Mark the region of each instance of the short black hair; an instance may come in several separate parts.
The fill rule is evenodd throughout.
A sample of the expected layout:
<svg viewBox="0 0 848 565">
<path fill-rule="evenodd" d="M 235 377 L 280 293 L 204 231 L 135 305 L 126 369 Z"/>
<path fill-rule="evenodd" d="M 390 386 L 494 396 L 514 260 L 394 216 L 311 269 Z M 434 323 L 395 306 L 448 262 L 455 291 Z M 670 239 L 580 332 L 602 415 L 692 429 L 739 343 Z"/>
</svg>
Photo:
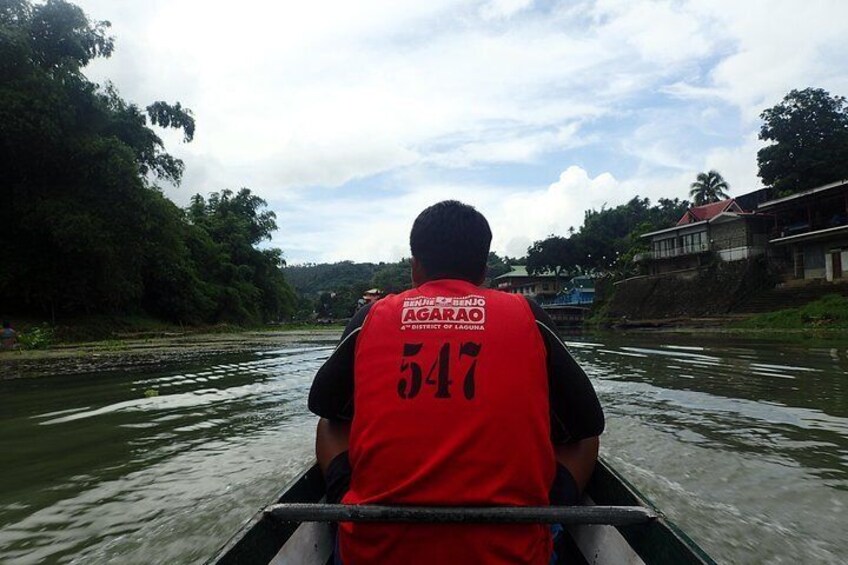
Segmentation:
<svg viewBox="0 0 848 565">
<path fill-rule="evenodd" d="M 433 205 L 422 211 L 413 223 L 410 235 L 410 245 L 412 254 L 420 263 L 429 278 L 455 278 L 477 283 L 485 275 L 492 234 L 486 218 L 472 206 L 453 200 L 446 200 Z"/>
</svg>

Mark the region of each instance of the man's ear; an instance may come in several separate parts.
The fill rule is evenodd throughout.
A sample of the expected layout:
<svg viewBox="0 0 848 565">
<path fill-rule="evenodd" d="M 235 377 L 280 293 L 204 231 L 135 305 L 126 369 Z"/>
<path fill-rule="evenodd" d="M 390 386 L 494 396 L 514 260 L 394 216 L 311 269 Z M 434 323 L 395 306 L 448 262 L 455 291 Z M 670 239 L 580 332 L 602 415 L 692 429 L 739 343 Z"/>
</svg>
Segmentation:
<svg viewBox="0 0 848 565">
<path fill-rule="evenodd" d="M 411 274 L 413 285 L 417 287 L 418 286 L 426 282 L 427 282 L 427 277 L 422 264 L 417 258 L 413 256 L 411 260 Z"/>
</svg>

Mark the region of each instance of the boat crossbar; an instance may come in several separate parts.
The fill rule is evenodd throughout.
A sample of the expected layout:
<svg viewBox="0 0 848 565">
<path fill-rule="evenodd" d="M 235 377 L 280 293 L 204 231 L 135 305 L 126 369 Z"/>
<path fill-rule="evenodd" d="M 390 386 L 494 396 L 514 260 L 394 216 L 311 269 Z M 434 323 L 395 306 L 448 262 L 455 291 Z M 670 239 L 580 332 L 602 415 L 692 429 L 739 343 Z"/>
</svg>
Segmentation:
<svg viewBox="0 0 848 565">
<path fill-rule="evenodd" d="M 439 507 L 360 505 L 308 503 L 285 503 L 268 506 L 264 512 L 281 521 L 308 522 L 380 522 L 403 523 L 464 523 L 483 524 L 538 523 L 572 525 L 584 524 L 621 526 L 647 523 L 660 517 L 653 510 L 639 506 L 555 506 L 533 507 Z"/>
</svg>

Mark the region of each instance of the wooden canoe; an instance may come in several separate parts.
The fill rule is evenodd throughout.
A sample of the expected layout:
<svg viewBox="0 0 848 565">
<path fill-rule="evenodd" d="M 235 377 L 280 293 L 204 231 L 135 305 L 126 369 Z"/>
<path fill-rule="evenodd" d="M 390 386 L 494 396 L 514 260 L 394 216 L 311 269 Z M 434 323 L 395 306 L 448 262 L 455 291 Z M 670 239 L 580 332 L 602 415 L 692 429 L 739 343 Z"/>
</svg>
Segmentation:
<svg viewBox="0 0 848 565">
<path fill-rule="evenodd" d="M 715 563 L 701 548 L 666 518 L 643 496 L 602 459 L 597 466 L 584 497 L 584 504 L 591 506 L 632 507 L 647 509 L 655 518 L 633 525 L 568 525 L 556 548 L 560 563 L 604 565 L 621 564 L 675 565 Z M 319 469 L 315 465 L 287 486 L 271 505 L 259 511 L 206 563 L 220 565 L 249 564 L 326 565 L 330 560 L 333 544 L 333 537 L 328 524 L 319 522 L 299 522 L 278 519 L 269 509 L 273 504 L 318 503 L 324 498 L 324 482 Z"/>
</svg>

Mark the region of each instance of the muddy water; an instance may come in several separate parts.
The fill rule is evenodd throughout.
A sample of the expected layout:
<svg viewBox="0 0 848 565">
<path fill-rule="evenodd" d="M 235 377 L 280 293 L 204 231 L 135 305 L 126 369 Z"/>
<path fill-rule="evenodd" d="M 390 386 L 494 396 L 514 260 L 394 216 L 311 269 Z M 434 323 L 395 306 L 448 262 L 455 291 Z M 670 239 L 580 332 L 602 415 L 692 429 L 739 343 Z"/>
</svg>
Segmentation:
<svg viewBox="0 0 848 565">
<path fill-rule="evenodd" d="M 311 459 L 314 420 L 304 405 L 312 375 L 332 350 L 324 344 L 301 343 L 275 351 L 236 355 L 142 370 L 0 382 L 0 563 L 187 563 L 202 561 Z M 784 562 L 839 563 L 848 555 L 845 527 L 848 492 L 848 344 L 636 334 L 566 338 L 574 354 L 592 377 L 608 417 L 602 448 L 606 457 L 719 561 L 738 563 Z"/>
</svg>

